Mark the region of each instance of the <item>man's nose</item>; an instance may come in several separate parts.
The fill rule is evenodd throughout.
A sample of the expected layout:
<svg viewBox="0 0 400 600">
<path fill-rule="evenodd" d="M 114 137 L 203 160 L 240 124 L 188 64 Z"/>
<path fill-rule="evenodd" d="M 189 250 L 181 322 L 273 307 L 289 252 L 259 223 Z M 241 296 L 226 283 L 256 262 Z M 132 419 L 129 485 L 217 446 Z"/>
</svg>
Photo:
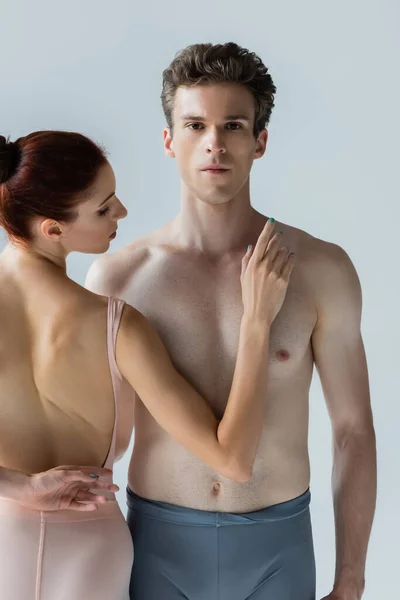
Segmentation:
<svg viewBox="0 0 400 600">
<path fill-rule="evenodd" d="M 209 154 L 222 154 L 226 152 L 226 149 L 222 134 L 218 130 L 214 129 L 215 130 L 210 131 L 206 142 L 206 152 Z"/>
</svg>

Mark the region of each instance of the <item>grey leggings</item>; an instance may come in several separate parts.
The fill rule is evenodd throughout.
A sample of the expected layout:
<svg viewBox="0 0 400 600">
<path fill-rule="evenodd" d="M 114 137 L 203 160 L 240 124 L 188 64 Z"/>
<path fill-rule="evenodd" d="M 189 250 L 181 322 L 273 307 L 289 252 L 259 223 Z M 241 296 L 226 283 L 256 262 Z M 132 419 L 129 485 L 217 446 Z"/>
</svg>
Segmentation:
<svg viewBox="0 0 400 600">
<path fill-rule="evenodd" d="M 295 499 L 251 513 L 235 514 L 201 511 L 148 500 L 141 498 L 128 489 L 128 523 L 133 538 L 135 555 L 130 588 L 130 600 L 315 600 L 315 563 L 309 510 L 310 496 L 309 490 Z"/>
</svg>

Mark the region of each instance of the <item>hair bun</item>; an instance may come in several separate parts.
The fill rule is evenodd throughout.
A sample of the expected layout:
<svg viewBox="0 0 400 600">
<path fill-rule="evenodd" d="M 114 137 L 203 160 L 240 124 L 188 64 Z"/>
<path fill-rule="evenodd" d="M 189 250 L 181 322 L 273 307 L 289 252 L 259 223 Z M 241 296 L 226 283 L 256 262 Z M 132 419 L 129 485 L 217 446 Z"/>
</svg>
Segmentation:
<svg viewBox="0 0 400 600">
<path fill-rule="evenodd" d="M 17 143 L 11 142 L 3 136 L 0 136 L 0 184 L 8 181 L 12 176 L 15 172 L 18 166 L 20 159 L 20 150 Z"/>
</svg>

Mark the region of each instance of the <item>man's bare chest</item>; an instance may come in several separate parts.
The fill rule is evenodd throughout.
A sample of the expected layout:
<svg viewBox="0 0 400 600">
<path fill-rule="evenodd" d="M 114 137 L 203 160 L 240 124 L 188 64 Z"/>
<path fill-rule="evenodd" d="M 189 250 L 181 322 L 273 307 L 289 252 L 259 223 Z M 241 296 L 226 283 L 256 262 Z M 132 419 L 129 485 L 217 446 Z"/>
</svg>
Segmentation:
<svg viewBox="0 0 400 600">
<path fill-rule="evenodd" d="M 243 309 L 240 280 L 240 262 L 219 269 L 199 267 L 196 263 L 173 257 L 167 260 L 153 260 L 133 275 L 124 293 L 125 300 L 145 315 L 156 329 L 167 348 L 176 367 L 218 408 L 222 399 L 227 397 L 232 379 L 236 357 Z M 270 354 L 270 378 L 282 381 L 295 375 L 305 355 L 310 353 L 310 340 L 316 317 L 313 301 L 305 282 L 298 276 L 292 278 L 284 304 L 271 329 Z"/>
</svg>

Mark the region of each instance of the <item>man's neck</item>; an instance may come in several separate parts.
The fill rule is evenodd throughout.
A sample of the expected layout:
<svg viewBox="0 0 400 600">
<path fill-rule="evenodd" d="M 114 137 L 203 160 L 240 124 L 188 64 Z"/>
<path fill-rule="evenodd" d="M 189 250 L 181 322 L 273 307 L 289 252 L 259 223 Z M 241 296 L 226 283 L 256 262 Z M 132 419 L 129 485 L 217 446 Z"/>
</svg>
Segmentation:
<svg viewBox="0 0 400 600">
<path fill-rule="evenodd" d="M 251 205 L 249 194 L 244 193 L 225 203 L 217 205 L 212 205 L 192 196 L 182 193 L 181 211 L 173 222 L 173 236 L 180 245 L 197 250 L 212 260 L 217 260 L 221 257 L 238 250 L 245 251 L 248 245 L 253 243 L 261 230 L 266 218 L 255 210 Z"/>
</svg>

